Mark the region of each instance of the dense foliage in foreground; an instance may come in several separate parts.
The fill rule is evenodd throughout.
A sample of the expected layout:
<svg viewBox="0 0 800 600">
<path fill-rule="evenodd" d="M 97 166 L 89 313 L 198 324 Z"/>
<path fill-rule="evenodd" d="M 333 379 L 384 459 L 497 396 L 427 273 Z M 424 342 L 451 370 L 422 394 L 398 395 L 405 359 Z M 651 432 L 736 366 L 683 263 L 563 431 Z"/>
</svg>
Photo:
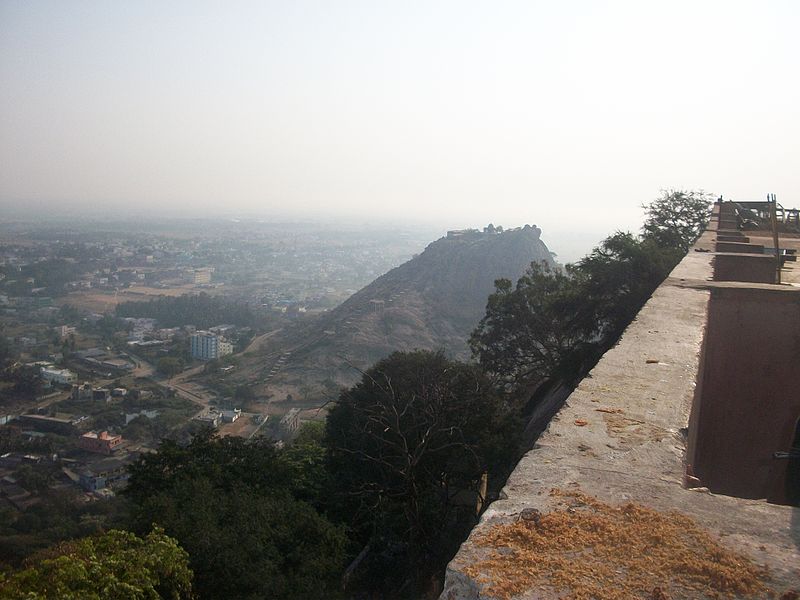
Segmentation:
<svg viewBox="0 0 800 600">
<path fill-rule="evenodd" d="M 133 466 L 126 496 L 133 502 L 132 525 L 137 532 L 158 523 L 188 551 L 198 593 L 205 598 L 329 598 L 337 588 L 338 577 L 344 566 L 346 538 L 343 530 L 326 519 L 313 505 L 318 499 L 319 482 L 308 480 L 320 474 L 314 465 L 324 459 L 321 452 L 298 445 L 290 451 L 278 451 L 267 439 L 248 443 L 237 437 L 216 438 L 208 430 L 183 447 L 171 441 L 163 442 L 158 453 L 146 456 Z"/>
<path fill-rule="evenodd" d="M 332 477 L 332 510 L 349 525 L 352 539 L 369 551 L 359 572 L 360 583 L 373 591 L 406 590 L 407 595 L 418 596 L 428 580 L 451 558 L 467 531 L 474 525 L 479 503 L 485 502 L 482 478 L 488 472 L 494 484 L 504 479 L 517 450 L 518 423 L 507 402 L 497 394 L 490 381 L 477 366 L 447 360 L 442 352 L 395 353 L 365 372 L 360 383 L 343 393 L 329 414 L 324 440 L 328 456 L 328 469 Z"/>
<path fill-rule="evenodd" d="M 167 599 L 172 600 L 189 600 L 192 596 L 192 573 L 188 566 L 188 555 L 175 540 L 165 535 L 161 529 L 156 528 L 143 538 L 126 531 L 112 530 L 105 534 L 65 543 L 42 555 L 29 566 L 5 578 L 0 573 L 0 598 L 10 600 L 149 600 Z"/>
</svg>

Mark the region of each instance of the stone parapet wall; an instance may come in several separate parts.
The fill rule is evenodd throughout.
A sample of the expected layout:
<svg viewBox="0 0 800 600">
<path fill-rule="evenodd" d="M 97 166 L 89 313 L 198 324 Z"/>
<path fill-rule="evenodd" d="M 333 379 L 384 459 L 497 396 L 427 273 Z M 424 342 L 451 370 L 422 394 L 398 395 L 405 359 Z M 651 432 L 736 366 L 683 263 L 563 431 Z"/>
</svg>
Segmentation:
<svg viewBox="0 0 800 600">
<path fill-rule="evenodd" d="M 448 567 L 442 599 L 469 600 L 494 597 L 486 592 L 491 573 L 475 573 L 474 567 L 493 551 L 476 541 L 497 525 L 513 522 L 532 509 L 543 515 L 557 509 L 558 499 L 550 490 L 579 491 L 612 506 L 632 502 L 660 511 L 676 511 L 688 517 L 759 565 L 768 565 L 776 590 L 800 585 L 800 509 L 711 493 L 706 487 L 687 488 L 686 462 L 690 417 L 702 361 L 711 289 L 742 284 L 712 281 L 715 233 L 710 229 L 651 297 L 621 338 L 571 394 L 532 450 L 523 457 L 506 483 L 500 498 L 487 509 L 480 521 Z M 551 589 L 542 587 L 512 597 L 545 599 L 563 596 Z"/>
</svg>

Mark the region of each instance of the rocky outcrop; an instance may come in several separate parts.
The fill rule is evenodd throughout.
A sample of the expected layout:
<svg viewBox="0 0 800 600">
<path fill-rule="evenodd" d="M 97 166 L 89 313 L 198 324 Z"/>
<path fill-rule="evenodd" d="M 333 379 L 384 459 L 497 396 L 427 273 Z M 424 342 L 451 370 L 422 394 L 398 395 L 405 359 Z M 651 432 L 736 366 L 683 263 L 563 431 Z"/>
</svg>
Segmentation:
<svg viewBox="0 0 800 600">
<path fill-rule="evenodd" d="M 516 281 L 534 260 L 554 266 L 552 255 L 540 238 L 541 230 L 533 225 L 501 232 L 469 230 L 449 232 L 447 236 L 433 242 L 419 255 L 378 278 L 335 309 L 324 315 L 300 332 L 292 332 L 269 350 L 275 352 L 287 347 L 292 353 L 282 377 L 302 374 L 315 380 L 329 379 L 337 383 L 348 384 L 357 378 L 358 373 L 353 367 L 363 370 L 395 350 L 442 349 L 449 355 L 458 358 L 468 358 L 468 337 L 484 314 L 487 298 L 494 290 L 495 279 L 506 278 Z"/>
</svg>

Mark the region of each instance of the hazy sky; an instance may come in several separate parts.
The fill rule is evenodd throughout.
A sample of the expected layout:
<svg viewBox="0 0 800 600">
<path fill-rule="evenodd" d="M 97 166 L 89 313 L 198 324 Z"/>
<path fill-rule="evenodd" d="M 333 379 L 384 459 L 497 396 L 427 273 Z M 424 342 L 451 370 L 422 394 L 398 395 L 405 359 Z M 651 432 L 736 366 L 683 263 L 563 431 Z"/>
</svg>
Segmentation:
<svg viewBox="0 0 800 600">
<path fill-rule="evenodd" d="M 560 1 L 405 1 L 164 2 L 0 0 L 0 210 L 87 210 L 109 216 L 141 210 L 154 214 L 252 213 L 294 218 L 362 217 L 428 221 L 450 226 L 537 223 L 555 252 L 568 228 L 588 246 L 615 229 L 639 229 L 642 204 L 666 187 L 701 188 L 736 199 L 758 199 L 773 191 L 784 205 L 800 206 L 800 2 Z"/>
</svg>

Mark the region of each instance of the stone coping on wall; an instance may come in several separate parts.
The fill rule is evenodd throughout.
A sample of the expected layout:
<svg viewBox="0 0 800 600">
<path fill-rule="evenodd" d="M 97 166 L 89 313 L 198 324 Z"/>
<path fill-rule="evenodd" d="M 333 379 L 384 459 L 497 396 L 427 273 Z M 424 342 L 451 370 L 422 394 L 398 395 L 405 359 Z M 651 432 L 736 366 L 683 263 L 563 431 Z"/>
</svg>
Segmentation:
<svg viewBox="0 0 800 600">
<path fill-rule="evenodd" d="M 578 490 L 613 506 L 631 501 L 659 511 L 681 512 L 724 541 L 725 546 L 769 568 L 775 589 L 800 588 L 800 509 L 709 493 L 705 488 L 687 489 L 684 485 L 687 432 L 700 361 L 711 288 L 740 286 L 774 288 L 779 286 L 711 281 L 715 233 L 708 230 L 656 291 L 624 333 L 616 346 L 607 352 L 566 401 L 533 448 L 519 462 L 502 491 L 500 499 L 491 504 L 447 568 L 443 600 L 471 600 L 490 597 L 481 576 L 468 576 L 464 573 L 492 552 L 475 541 L 495 525 L 516 521 L 525 508 L 547 513 L 555 509 L 558 499 L 550 495 L 552 489 Z M 563 596 L 547 589 L 532 589 L 513 598 L 549 599 Z"/>
</svg>

